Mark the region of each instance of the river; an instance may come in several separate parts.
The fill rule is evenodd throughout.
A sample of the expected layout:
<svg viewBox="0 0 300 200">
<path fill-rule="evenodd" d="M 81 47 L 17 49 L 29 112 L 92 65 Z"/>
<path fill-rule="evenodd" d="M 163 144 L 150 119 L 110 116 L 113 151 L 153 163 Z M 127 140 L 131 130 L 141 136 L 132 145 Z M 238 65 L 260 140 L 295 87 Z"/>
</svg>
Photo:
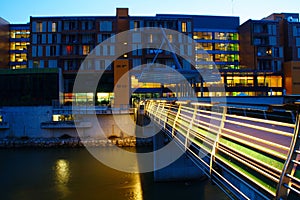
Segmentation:
<svg viewBox="0 0 300 200">
<path fill-rule="evenodd" d="M 148 200 L 174 199 L 197 200 L 205 199 L 210 200 L 228 199 L 216 185 L 212 185 L 209 181 L 173 182 L 161 183 L 153 183 L 153 173 L 138 174 L 121 172 L 110 168 L 101 163 L 89 154 L 87 150 L 83 148 L 47 149 L 22 148 L 18 149 L 0 149 L 0 200 L 48 200 L 56 200 L 60 199 L 65 200 Z"/>
</svg>

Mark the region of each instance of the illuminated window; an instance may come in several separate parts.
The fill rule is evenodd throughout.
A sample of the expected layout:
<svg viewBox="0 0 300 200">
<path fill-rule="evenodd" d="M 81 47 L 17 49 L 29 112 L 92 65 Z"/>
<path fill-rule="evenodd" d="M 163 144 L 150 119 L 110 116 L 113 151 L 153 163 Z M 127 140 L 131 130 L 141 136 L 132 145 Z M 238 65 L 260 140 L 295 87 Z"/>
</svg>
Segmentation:
<svg viewBox="0 0 300 200">
<path fill-rule="evenodd" d="M 39 61 L 33 61 L 33 66 L 34 68 L 38 68 L 39 66 Z"/>
<path fill-rule="evenodd" d="M 196 54 L 196 60 L 199 61 L 203 61 L 207 62 L 208 61 L 213 61 L 213 56 L 208 54 Z"/>
<path fill-rule="evenodd" d="M 138 30 L 136 29 L 140 28 L 140 21 L 134 21 L 134 30 Z"/>
<path fill-rule="evenodd" d="M 67 55 L 70 55 L 73 51 L 73 46 L 69 45 L 65 47 L 67 48 L 66 49 Z"/>
<path fill-rule="evenodd" d="M 150 34 L 149 37 L 149 42 L 152 43 L 153 43 L 153 34 Z"/>
<path fill-rule="evenodd" d="M 87 45 L 83 45 L 82 51 L 83 50 L 82 54 L 84 55 L 88 55 L 90 52 L 90 46 Z"/>
<path fill-rule="evenodd" d="M 37 22 L 36 27 L 36 32 L 42 32 L 43 28 L 43 26 L 42 22 Z"/>
<path fill-rule="evenodd" d="M 52 22 L 52 32 L 57 32 L 57 22 Z"/>
<path fill-rule="evenodd" d="M 15 38 L 15 31 L 11 31 L 10 34 L 10 38 Z"/>
<path fill-rule="evenodd" d="M 196 46 L 196 50 L 213 50 L 213 44 L 211 43 L 197 43 Z"/>
<path fill-rule="evenodd" d="M 186 22 L 182 22 L 181 24 L 182 28 L 181 26 L 182 30 L 180 31 L 184 32 L 187 32 L 187 23 Z"/>
<path fill-rule="evenodd" d="M 219 32 L 215 32 L 215 39 L 220 40 L 238 40 L 238 34 L 236 33 L 231 33 Z"/>
<path fill-rule="evenodd" d="M 169 42 L 172 43 L 173 42 L 173 38 L 171 34 L 168 34 L 167 37 Z"/>
<path fill-rule="evenodd" d="M 276 87 L 282 87 L 282 77 L 280 76 L 259 76 L 258 75 L 257 80 L 259 86 Z"/>
<path fill-rule="evenodd" d="M 208 40 L 212 40 L 212 32 L 194 32 L 193 35 L 193 39 Z"/>
<path fill-rule="evenodd" d="M 10 50 L 15 50 L 15 44 L 16 43 L 12 42 L 10 44 Z"/>
<path fill-rule="evenodd" d="M 221 50 L 226 51 L 227 49 L 227 45 L 223 43 L 216 43 L 215 46 L 215 50 Z"/>
</svg>

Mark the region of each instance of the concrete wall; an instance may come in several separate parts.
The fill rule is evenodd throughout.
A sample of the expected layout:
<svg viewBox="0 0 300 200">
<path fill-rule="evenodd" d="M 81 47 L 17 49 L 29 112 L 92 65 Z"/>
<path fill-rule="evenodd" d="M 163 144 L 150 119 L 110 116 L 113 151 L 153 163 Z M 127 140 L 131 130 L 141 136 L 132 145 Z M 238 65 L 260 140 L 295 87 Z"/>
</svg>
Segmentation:
<svg viewBox="0 0 300 200">
<path fill-rule="evenodd" d="M 74 128 L 55 128 L 49 129 L 41 128 L 41 122 L 50 122 L 52 119 L 52 106 L 29 106 L 27 107 L 3 107 L 2 110 L 4 114 L 4 121 L 9 123 L 9 129 L 0 129 L 0 138 L 9 137 L 43 137 L 47 138 L 52 137 L 58 137 L 64 134 L 67 134 L 74 137 L 78 137 L 78 133 L 82 133 L 84 137 L 91 138 L 95 138 L 104 139 L 107 137 L 112 136 L 122 137 L 131 136 L 135 132 L 134 119 L 133 114 L 129 115 L 122 114 L 122 115 L 114 114 L 116 115 L 109 114 L 97 115 L 97 118 L 93 118 L 92 115 L 82 115 L 82 121 L 91 122 L 92 126 L 88 128 L 82 128 L 78 129 L 78 131 Z"/>
</svg>

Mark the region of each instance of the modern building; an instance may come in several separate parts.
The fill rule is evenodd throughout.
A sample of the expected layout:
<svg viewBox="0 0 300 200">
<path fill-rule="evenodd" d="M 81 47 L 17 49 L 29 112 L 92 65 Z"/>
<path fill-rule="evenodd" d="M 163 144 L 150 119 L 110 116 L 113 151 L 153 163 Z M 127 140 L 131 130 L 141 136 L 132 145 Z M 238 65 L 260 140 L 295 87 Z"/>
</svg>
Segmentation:
<svg viewBox="0 0 300 200">
<path fill-rule="evenodd" d="M 8 68 L 9 58 L 9 22 L 0 17 L 0 69 L 6 69 Z"/>
<path fill-rule="evenodd" d="M 28 67 L 28 49 L 30 45 L 30 28 L 29 24 L 10 24 L 10 57 L 9 68 L 12 69 L 24 69 Z"/>
<path fill-rule="evenodd" d="M 0 106 L 31 106 L 48 105 L 52 105 L 53 100 L 60 100 L 61 86 L 61 73 L 59 67 L 55 69 L 20 69 L 16 70 L 8 69 L 4 69 L 0 70 Z"/>
<path fill-rule="evenodd" d="M 300 71 L 300 30 L 299 13 L 274 13 L 262 20 L 275 21 L 279 24 L 279 30 L 280 44 L 283 48 L 283 64 L 284 80 L 286 92 L 287 95 L 294 94 L 300 94 L 300 79 L 297 75 Z"/>
<path fill-rule="evenodd" d="M 280 30 L 280 40 L 281 44 L 284 48 L 284 59 L 283 68 L 285 83 L 286 93 L 290 95 L 291 94 L 300 94 L 300 78 L 298 75 L 300 72 L 300 30 L 299 13 L 274 13 L 264 19 L 271 20 L 275 20 L 279 22 Z"/>
<path fill-rule="evenodd" d="M 175 94 L 169 88 L 175 85 L 163 85 L 159 82 L 153 82 L 142 80 L 136 67 L 155 62 L 160 64 L 169 66 L 186 74 L 198 97 L 216 96 L 223 95 L 217 91 L 211 92 L 209 88 L 225 84 L 226 96 L 247 95 L 253 96 L 262 95 L 285 95 L 284 84 L 289 87 L 289 77 L 283 78 L 283 66 L 296 66 L 295 59 L 298 55 L 294 53 L 297 49 L 297 29 L 286 24 L 295 23 L 296 15 L 292 15 L 294 21 L 285 23 L 277 20 L 279 16 L 270 17 L 263 20 L 249 20 L 239 27 L 239 17 L 166 14 L 158 14 L 154 16 L 130 16 L 128 8 L 117 8 L 115 16 L 30 17 L 30 22 L 26 24 L 10 24 L 10 62 L 6 61 L 2 68 L 18 69 L 25 68 L 33 69 L 37 68 L 54 69 L 61 69 L 62 79 L 60 100 L 67 104 L 74 101 L 95 101 L 99 103 L 108 103 L 116 97 L 113 91 L 120 78 L 130 70 L 127 87 L 132 98 L 156 97 L 169 95 L 179 97 L 183 95 L 179 93 Z M 176 48 L 182 53 L 194 56 L 192 63 L 179 56 L 175 56 L 169 51 L 158 48 L 151 48 L 151 44 L 162 45 L 162 37 L 154 34 L 143 35 L 141 31 L 146 27 L 166 28 L 176 31 L 194 39 L 198 44 L 193 48 L 176 36 L 169 34 L 165 36 L 170 45 L 173 41 L 181 44 Z M 96 91 L 90 91 L 73 93 L 74 80 L 80 67 L 91 77 L 95 76 L 95 72 L 103 70 L 108 66 L 100 80 Z M 197 77 L 193 75 L 195 69 L 219 69 L 221 76 L 221 80 L 204 81 L 202 77 Z M 128 30 L 132 30 L 134 36 L 123 41 L 113 41 L 115 35 Z M 293 31 L 294 37 L 288 44 L 281 36 L 284 32 L 282 27 L 288 27 Z M 112 63 L 110 59 L 116 55 L 120 44 L 128 46 L 129 50 Z M 92 55 L 104 55 L 106 59 L 83 62 L 87 56 Z M 112 37 L 112 44 L 93 51 L 98 44 Z M 149 43 L 149 47 L 141 48 L 145 41 Z M 292 58 L 289 51 L 293 52 Z"/>
<path fill-rule="evenodd" d="M 271 20 L 252 20 L 250 19 L 244 23 L 239 27 L 240 39 L 240 58 L 241 56 L 240 64 L 248 68 L 260 71 L 277 72 L 281 72 L 284 59 L 283 50 L 283 46 L 280 41 L 280 35 L 279 22 Z"/>
<path fill-rule="evenodd" d="M 150 48 L 128 52 L 122 59 L 128 60 L 129 70 L 135 67 L 152 62 L 154 58 L 157 58 L 155 62 L 165 65 L 172 66 L 180 65 L 184 70 L 199 69 L 211 69 L 216 67 L 219 69 L 239 69 L 239 37 L 238 33 L 239 17 L 204 16 L 186 15 L 171 15 L 159 14 L 153 17 L 137 16 L 129 16 L 128 9 L 118 8 L 116 16 L 72 17 L 30 17 L 30 24 L 31 40 L 30 42 L 28 68 L 62 68 L 64 79 L 64 86 L 65 102 L 72 101 L 72 99 L 78 99 L 77 95 L 93 98 L 107 100 L 112 96 L 113 87 L 115 83 L 114 78 L 115 71 L 114 62 L 106 72 L 102 82 L 97 89 L 97 94 L 72 94 L 73 85 L 77 71 L 85 58 L 99 43 L 123 31 L 147 27 L 167 28 L 180 32 L 196 40 L 197 44 L 196 49 L 189 50 L 187 46 L 182 45 L 183 51 L 190 51 L 195 57 L 197 65 L 193 66 L 186 60 L 179 58 L 179 64 L 174 60 L 174 56 L 167 51 L 161 51 L 157 57 L 157 51 Z M 141 83 L 138 79 L 138 75 L 130 77 L 130 86 L 135 95 L 140 97 L 152 95 L 159 96 L 163 93 L 167 93 L 170 91 L 162 88 L 160 83 Z M 109 60 L 102 60 L 97 63 L 86 66 L 87 70 L 102 70 Z M 137 31 L 135 38 L 128 42 L 134 47 L 141 47 L 141 34 Z M 115 56 L 116 46 L 109 46 L 103 50 L 103 54 L 110 56 Z M 160 43 L 161 41 L 153 35 L 147 36 L 150 43 Z M 167 35 L 169 41 L 178 40 L 170 35 Z M 210 95 L 206 92 L 199 96 L 207 96 Z M 197 88 L 197 83 L 193 85 Z M 207 89 L 201 91 L 207 91 Z"/>
</svg>

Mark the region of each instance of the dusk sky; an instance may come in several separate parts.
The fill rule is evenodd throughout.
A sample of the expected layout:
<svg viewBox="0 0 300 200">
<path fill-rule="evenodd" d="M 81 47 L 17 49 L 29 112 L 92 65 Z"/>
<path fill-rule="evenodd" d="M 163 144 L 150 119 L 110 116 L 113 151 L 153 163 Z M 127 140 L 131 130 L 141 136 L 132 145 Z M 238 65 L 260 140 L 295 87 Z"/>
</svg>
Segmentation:
<svg viewBox="0 0 300 200">
<path fill-rule="evenodd" d="M 1 1 L 0 16 L 11 23 L 25 23 L 29 22 L 29 16 L 99 16 L 103 15 L 114 16 L 116 11 L 114 10 L 118 7 L 128 7 L 130 16 L 153 16 L 156 14 L 186 14 L 209 15 L 232 16 L 240 16 L 240 23 L 242 23 L 249 19 L 260 19 L 269 15 L 275 12 L 279 13 L 284 12 L 299 13 L 300 9 L 300 0 L 216 0 L 43 0 L 16 0 L 12 1 L 6 0 L 5 1 Z"/>
</svg>

